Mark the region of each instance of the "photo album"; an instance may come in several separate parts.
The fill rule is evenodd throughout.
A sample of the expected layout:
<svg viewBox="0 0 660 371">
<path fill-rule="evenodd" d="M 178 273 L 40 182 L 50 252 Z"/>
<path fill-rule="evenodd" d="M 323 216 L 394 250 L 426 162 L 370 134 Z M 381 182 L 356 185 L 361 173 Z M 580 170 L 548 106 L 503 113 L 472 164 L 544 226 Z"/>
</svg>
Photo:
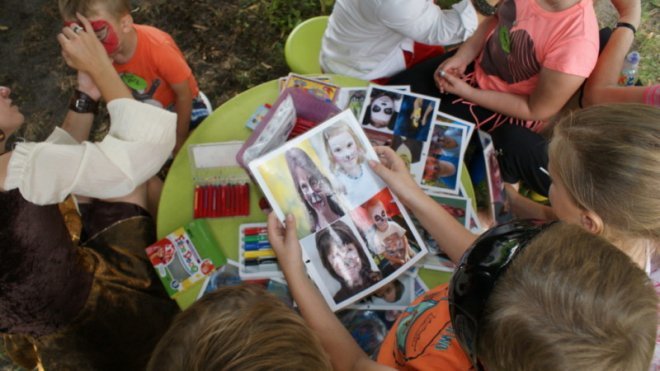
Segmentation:
<svg viewBox="0 0 660 371">
<path fill-rule="evenodd" d="M 378 158 L 355 116 L 350 110 L 345 110 L 312 129 L 269 152 L 249 162 L 249 169 L 279 219 L 283 221 L 286 214 L 293 214 L 296 219 L 297 229 L 307 270 L 332 310 L 339 310 L 386 287 L 412 267 L 426 255 L 427 249 L 405 209 L 380 178 L 372 171 L 367 162 Z"/>
</svg>

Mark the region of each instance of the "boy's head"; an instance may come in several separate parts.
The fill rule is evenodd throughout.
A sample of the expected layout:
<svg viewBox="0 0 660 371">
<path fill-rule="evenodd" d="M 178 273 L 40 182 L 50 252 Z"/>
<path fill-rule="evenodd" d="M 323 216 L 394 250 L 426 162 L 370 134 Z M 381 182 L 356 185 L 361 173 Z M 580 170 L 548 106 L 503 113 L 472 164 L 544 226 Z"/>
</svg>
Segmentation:
<svg viewBox="0 0 660 371">
<path fill-rule="evenodd" d="M 487 370 L 537 370 L 646 370 L 649 366 L 655 343 L 657 314 L 657 297 L 647 276 L 629 257 L 605 240 L 588 233 L 577 226 L 559 223 L 546 227 L 518 222 L 499 226 L 480 237 L 462 259 L 450 286 L 450 311 L 453 325 L 460 343 L 474 362 L 478 360 Z"/>
<path fill-rule="evenodd" d="M 254 285 L 230 286 L 206 295 L 182 313 L 178 315 L 170 328 L 160 341 L 153 353 L 147 370 L 304 370 L 309 369 L 330 370 L 331 366 L 318 339 L 306 325 L 302 318 L 273 295 Z"/>
<path fill-rule="evenodd" d="M 60 13 L 67 26 L 73 23 L 79 23 L 76 14 L 79 13 L 89 19 L 96 35 L 102 43 L 109 55 L 112 56 L 117 53 L 121 49 L 127 34 L 133 31 L 133 21 L 130 11 L 131 11 L 130 0 L 59 0 L 59 7 Z"/>
</svg>

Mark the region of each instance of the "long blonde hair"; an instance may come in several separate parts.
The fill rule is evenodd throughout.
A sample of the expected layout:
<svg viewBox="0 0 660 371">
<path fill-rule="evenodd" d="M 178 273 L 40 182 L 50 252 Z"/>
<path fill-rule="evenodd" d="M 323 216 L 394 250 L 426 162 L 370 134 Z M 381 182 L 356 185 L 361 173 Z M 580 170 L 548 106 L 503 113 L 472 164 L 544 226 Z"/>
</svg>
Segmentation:
<svg viewBox="0 0 660 371">
<path fill-rule="evenodd" d="M 640 104 L 612 104 L 592 107 L 567 114 L 557 125 L 549 148 L 549 156 L 558 177 L 578 205 L 599 215 L 604 224 L 604 236 L 611 240 L 644 239 L 655 245 L 660 239 L 660 109 Z"/>
</svg>

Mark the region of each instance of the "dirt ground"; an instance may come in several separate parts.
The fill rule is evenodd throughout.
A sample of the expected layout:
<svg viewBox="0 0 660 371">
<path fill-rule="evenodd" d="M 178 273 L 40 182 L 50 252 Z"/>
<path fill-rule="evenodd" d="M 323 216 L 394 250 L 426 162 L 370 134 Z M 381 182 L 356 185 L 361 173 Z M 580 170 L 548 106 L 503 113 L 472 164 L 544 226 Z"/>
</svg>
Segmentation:
<svg viewBox="0 0 660 371">
<path fill-rule="evenodd" d="M 170 33 L 183 51 L 202 89 L 215 107 L 247 88 L 283 75 L 288 72 L 283 56 L 283 46 L 287 31 L 287 24 L 273 19 L 273 1 L 253 0 L 132 0 L 135 8 L 133 15 L 136 22 L 153 25 Z M 74 72 L 63 63 L 56 37 L 62 26 L 55 0 L 0 0 L 0 84 L 10 86 L 14 92 L 15 100 L 26 116 L 28 122 L 18 136 L 31 140 L 42 140 L 51 132 L 54 125 L 59 124 L 64 116 L 74 80 Z M 319 14 L 321 10 L 309 6 L 310 2 L 301 2 L 295 17 L 302 19 Z M 102 117 L 97 119 L 93 137 L 100 137 L 104 132 L 107 120 Z M 290 0 L 285 6 L 294 8 L 298 0 Z"/>
</svg>

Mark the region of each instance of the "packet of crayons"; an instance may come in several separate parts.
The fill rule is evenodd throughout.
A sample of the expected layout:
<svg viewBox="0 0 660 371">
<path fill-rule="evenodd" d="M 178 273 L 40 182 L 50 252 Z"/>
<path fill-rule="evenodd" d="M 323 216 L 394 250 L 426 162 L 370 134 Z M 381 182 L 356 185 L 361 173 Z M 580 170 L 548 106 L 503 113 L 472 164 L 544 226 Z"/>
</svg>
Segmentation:
<svg viewBox="0 0 660 371">
<path fill-rule="evenodd" d="M 249 215 L 249 183 L 241 184 L 215 184 L 199 185 L 195 186 L 194 196 L 193 218 L 209 218 L 233 216 L 244 216 Z"/>
<path fill-rule="evenodd" d="M 236 161 L 236 155 L 244 142 L 232 141 L 189 145 L 189 156 L 193 181 L 195 185 L 193 200 L 193 215 L 194 219 L 238 216 L 244 216 L 249 215 L 249 177 L 245 171 Z"/>
<path fill-rule="evenodd" d="M 239 226 L 239 276 L 244 279 L 271 278 L 284 277 L 278 265 L 276 256 L 268 240 L 266 223 L 247 223 Z"/>
<path fill-rule="evenodd" d="M 145 249 L 151 263 L 154 267 L 168 294 L 173 297 L 212 273 L 216 268 L 225 264 L 226 259 L 213 237 L 211 232 L 205 220 L 193 220 L 188 225 L 179 228 Z"/>
</svg>

